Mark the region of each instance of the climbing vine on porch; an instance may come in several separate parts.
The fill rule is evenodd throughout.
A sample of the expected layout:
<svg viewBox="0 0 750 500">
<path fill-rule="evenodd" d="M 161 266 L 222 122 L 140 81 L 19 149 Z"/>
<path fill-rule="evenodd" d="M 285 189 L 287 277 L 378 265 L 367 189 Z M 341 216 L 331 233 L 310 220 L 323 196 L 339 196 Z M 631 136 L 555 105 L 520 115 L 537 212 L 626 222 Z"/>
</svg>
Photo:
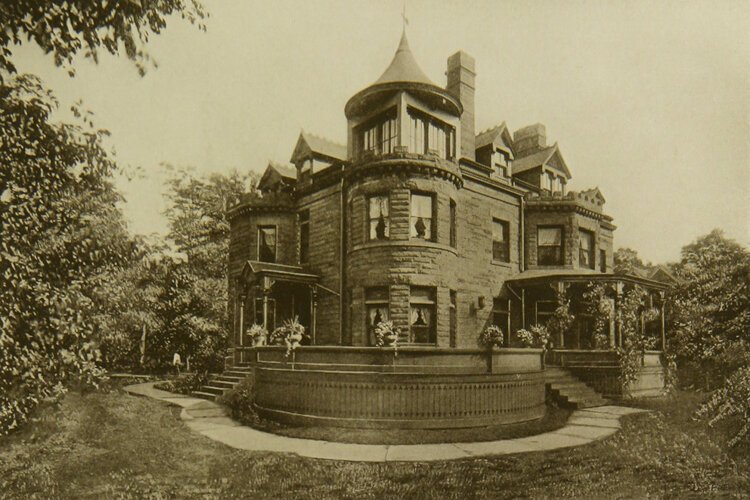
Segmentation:
<svg viewBox="0 0 750 500">
<path fill-rule="evenodd" d="M 619 360 L 620 370 L 619 381 L 625 393 L 629 387 L 636 379 L 642 365 L 643 356 L 647 347 L 649 347 L 648 340 L 641 326 L 641 313 L 645 304 L 646 291 L 639 286 L 629 288 L 618 296 L 618 307 L 613 308 L 605 286 L 598 284 L 590 283 L 583 297 L 588 303 L 588 311 L 594 319 L 594 337 L 598 347 L 608 340 L 606 332 L 607 326 L 613 317 L 622 342 L 614 348 Z"/>
</svg>

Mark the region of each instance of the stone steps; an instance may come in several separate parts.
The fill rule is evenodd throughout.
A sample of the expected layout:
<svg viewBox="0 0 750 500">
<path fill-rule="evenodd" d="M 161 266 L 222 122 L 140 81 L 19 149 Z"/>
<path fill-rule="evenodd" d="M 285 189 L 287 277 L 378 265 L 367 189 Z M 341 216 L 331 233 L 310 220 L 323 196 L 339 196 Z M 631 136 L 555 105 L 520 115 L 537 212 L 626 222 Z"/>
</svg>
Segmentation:
<svg viewBox="0 0 750 500">
<path fill-rule="evenodd" d="M 252 373 L 252 367 L 248 366 L 234 366 L 220 374 L 211 376 L 207 385 L 202 386 L 200 390 L 191 392 L 194 397 L 215 401 L 220 397 L 234 389 L 248 376 Z"/>
<path fill-rule="evenodd" d="M 571 373 L 561 368 L 555 367 L 548 367 L 545 371 L 545 382 L 548 392 L 560 405 L 577 409 L 594 407 L 609 404 L 609 401 L 602 397 L 599 393 L 578 379 Z"/>
</svg>

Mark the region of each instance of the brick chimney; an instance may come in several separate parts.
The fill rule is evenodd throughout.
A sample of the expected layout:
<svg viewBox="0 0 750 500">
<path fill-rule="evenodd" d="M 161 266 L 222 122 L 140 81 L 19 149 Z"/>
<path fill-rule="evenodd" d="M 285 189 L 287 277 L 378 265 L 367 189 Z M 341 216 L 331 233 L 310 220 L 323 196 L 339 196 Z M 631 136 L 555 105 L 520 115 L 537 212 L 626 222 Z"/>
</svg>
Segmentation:
<svg viewBox="0 0 750 500">
<path fill-rule="evenodd" d="M 542 124 L 538 123 L 521 128 L 513 133 L 513 139 L 514 143 L 513 146 L 515 157 L 522 157 L 546 147 L 546 127 Z"/>
<path fill-rule="evenodd" d="M 447 63 L 447 91 L 459 99 L 463 107 L 463 113 L 461 118 L 460 157 L 465 157 L 475 160 L 475 59 L 461 50 L 449 57 Z"/>
</svg>

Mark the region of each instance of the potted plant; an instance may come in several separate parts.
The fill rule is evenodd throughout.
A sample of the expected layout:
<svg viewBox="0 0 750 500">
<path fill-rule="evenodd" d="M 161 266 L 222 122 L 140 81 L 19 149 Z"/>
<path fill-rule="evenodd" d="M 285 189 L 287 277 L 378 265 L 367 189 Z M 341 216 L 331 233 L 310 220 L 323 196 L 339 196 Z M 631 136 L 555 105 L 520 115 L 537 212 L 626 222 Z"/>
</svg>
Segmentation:
<svg viewBox="0 0 750 500">
<path fill-rule="evenodd" d="M 503 347 L 504 341 L 504 335 L 502 331 L 498 326 L 494 325 L 490 325 L 481 333 L 480 338 L 480 344 L 486 347 L 491 350 L 493 346 Z"/>
<path fill-rule="evenodd" d="M 381 321 L 376 326 L 374 331 L 375 337 L 375 342 L 376 346 L 381 347 L 392 346 L 397 348 L 398 339 L 400 332 L 398 328 L 394 326 L 393 321 Z"/>
<path fill-rule="evenodd" d="M 271 338 L 272 344 L 279 345 L 286 345 L 286 350 L 285 357 L 288 358 L 301 343 L 302 340 L 305 336 L 305 327 L 299 323 L 298 318 L 295 316 L 294 318 L 285 320 L 281 326 L 275 329 L 271 334 Z M 294 363 L 294 359 L 293 357 L 292 363 Z"/>
<path fill-rule="evenodd" d="M 516 335 L 523 345 L 523 346 L 528 348 L 535 347 L 546 349 L 549 342 L 550 335 L 545 326 L 539 325 L 532 325 L 529 330 L 523 329 L 517 331 Z"/>
<path fill-rule="evenodd" d="M 253 347 L 262 346 L 267 344 L 268 336 L 268 332 L 262 325 L 258 324 L 253 324 L 248 331 L 247 335 L 252 341 Z"/>
</svg>

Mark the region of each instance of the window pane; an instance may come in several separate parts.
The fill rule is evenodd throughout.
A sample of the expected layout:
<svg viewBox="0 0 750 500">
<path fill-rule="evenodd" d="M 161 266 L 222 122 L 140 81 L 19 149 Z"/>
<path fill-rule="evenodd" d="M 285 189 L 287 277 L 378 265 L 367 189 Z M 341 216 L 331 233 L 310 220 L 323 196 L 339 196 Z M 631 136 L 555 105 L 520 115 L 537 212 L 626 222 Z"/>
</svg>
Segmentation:
<svg viewBox="0 0 750 500">
<path fill-rule="evenodd" d="M 538 244 L 543 246 L 554 245 L 561 245 L 562 241 L 562 232 L 561 228 L 538 228 Z"/>
<path fill-rule="evenodd" d="M 411 236 L 428 240 L 432 239 L 432 197 L 428 195 L 411 194 Z"/>
<path fill-rule="evenodd" d="M 258 227 L 258 260 L 265 262 L 275 262 L 276 254 L 276 227 Z"/>
<path fill-rule="evenodd" d="M 389 200 L 387 195 L 374 196 L 369 198 L 368 216 L 369 220 L 369 240 L 381 240 L 389 238 Z"/>
<path fill-rule="evenodd" d="M 417 117 L 411 116 L 411 127 L 410 147 L 410 151 L 417 154 L 425 154 L 425 138 L 424 131 L 425 125 L 424 121 Z"/>
<path fill-rule="evenodd" d="M 380 304 L 378 305 L 372 305 L 368 306 L 368 326 L 373 327 L 377 326 L 380 322 L 384 322 L 389 320 L 389 310 L 387 304 Z"/>
</svg>

